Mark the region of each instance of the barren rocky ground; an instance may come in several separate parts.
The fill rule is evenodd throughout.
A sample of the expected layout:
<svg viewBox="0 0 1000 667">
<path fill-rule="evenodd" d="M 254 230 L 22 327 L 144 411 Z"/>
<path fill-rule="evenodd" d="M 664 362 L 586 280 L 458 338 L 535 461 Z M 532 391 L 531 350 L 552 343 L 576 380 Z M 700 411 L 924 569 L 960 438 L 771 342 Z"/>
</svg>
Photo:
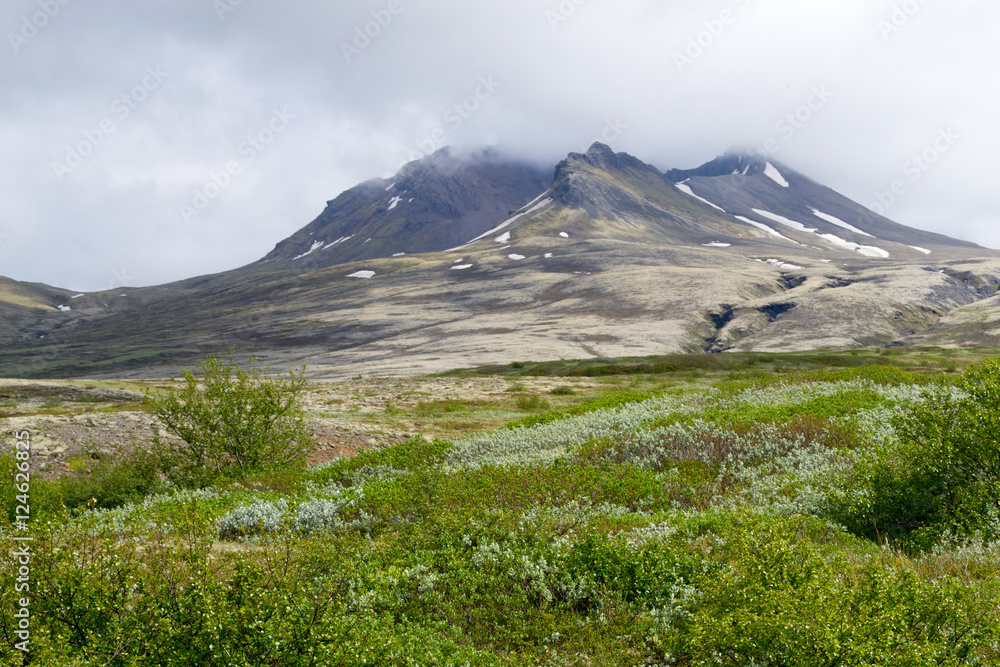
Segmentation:
<svg viewBox="0 0 1000 667">
<path fill-rule="evenodd" d="M 300 397 L 318 443 L 309 463 L 316 463 L 342 456 L 352 456 L 361 450 L 377 449 L 418 437 L 447 439 L 516 418 L 517 408 L 512 404 L 508 413 L 495 405 L 512 402 L 517 396 L 543 394 L 558 386 L 569 386 L 585 394 L 599 383 L 587 380 L 547 379 L 525 379 L 514 382 L 501 378 L 373 378 L 310 385 Z M 169 435 L 141 403 L 143 389 L 170 386 L 170 381 L 128 382 L 0 380 L 0 432 L 27 431 L 31 433 L 33 469 L 43 476 L 56 476 L 74 469 L 90 458 L 113 457 L 132 448 L 147 446 L 157 437 L 168 439 Z"/>
</svg>

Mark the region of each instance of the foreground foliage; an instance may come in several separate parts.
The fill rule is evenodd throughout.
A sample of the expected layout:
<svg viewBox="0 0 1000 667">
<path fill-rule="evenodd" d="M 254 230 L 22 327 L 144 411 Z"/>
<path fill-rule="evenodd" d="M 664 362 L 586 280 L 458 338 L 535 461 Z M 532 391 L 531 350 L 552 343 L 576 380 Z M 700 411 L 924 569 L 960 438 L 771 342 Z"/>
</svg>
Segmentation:
<svg viewBox="0 0 1000 667">
<path fill-rule="evenodd" d="M 953 537 L 966 538 L 972 536 L 990 541 L 1000 538 L 1000 361 L 994 361 L 967 372 L 955 387 L 938 387 L 921 401 L 892 416 L 893 434 L 883 439 L 860 459 L 851 471 L 840 516 L 842 522 L 857 533 L 876 540 L 880 534 L 922 550 Z"/>
<path fill-rule="evenodd" d="M 306 470 L 224 481 L 209 488 L 144 492 L 120 507 L 51 514 L 51 524 L 36 523 L 32 584 L 33 664 L 124 667 L 152 665 L 312 666 L 329 665 L 797 665 L 991 665 L 1000 663 L 1000 546 L 997 542 L 998 363 L 969 371 L 959 382 L 930 382 L 922 375 L 875 367 L 751 380 L 724 380 L 709 388 L 653 394 L 622 391 L 451 443 L 418 440 Z M 0 651 L 5 664 L 21 665 L 8 615 L 0 620 Z M 0 603 L 11 609 L 14 560 L 5 537 Z"/>
<path fill-rule="evenodd" d="M 227 360 L 210 358 L 198 365 L 199 379 L 192 371 L 184 371 L 184 389 L 157 396 L 147 392 L 146 401 L 165 428 L 183 442 L 182 446 L 172 448 L 175 477 L 185 485 L 210 483 L 223 474 L 239 477 L 268 468 L 279 468 L 302 463 L 313 445 L 311 435 L 298 402 L 298 396 L 305 383 L 304 368 L 297 374 L 289 370 L 288 378 L 272 377 L 269 370 L 257 367 L 255 358 L 251 358 L 247 368 L 242 368 L 232 356 Z"/>
</svg>

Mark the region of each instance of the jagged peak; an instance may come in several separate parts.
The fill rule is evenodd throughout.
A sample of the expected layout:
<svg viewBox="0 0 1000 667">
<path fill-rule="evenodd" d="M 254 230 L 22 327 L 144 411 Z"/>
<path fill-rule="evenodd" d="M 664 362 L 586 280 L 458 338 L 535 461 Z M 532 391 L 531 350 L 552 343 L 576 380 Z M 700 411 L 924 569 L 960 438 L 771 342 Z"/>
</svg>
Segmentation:
<svg viewBox="0 0 1000 667">
<path fill-rule="evenodd" d="M 561 162 L 556 166 L 555 177 L 557 181 L 563 173 L 577 167 L 582 163 L 604 170 L 629 169 L 651 170 L 658 171 L 654 167 L 625 152 L 616 152 L 608 145 L 601 142 L 595 142 L 584 154 L 572 152 Z"/>
<path fill-rule="evenodd" d="M 609 145 L 599 141 L 595 141 L 588 150 L 586 154 L 588 156 L 603 157 L 610 157 L 615 155 L 614 150 Z"/>
</svg>

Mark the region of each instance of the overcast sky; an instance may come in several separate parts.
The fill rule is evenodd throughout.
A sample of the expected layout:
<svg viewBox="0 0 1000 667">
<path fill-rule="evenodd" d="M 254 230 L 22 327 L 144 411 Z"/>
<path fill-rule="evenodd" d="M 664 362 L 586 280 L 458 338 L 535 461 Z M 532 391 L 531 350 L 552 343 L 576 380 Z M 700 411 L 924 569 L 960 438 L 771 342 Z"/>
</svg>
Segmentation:
<svg viewBox="0 0 1000 667">
<path fill-rule="evenodd" d="M 391 175 L 406 161 L 447 143 L 462 146 L 488 145 L 550 166 L 599 138 L 663 169 L 695 167 L 732 147 L 770 148 L 774 158 L 868 206 L 899 182 L 885 215 L 903 223 L 1000 248 L 1000 189 L 997 185 L 1000 4 L 989 0 L 511 0 L 496 3 L 449 0 L 159 0 L 6 0 L 0 10 L 0 151 L 0 275 L 86 291 L 129 285 L 149 285 L 237 267 L 258 259 L 321 212 L 327 200 L 366 178 Z"/>
</svg>

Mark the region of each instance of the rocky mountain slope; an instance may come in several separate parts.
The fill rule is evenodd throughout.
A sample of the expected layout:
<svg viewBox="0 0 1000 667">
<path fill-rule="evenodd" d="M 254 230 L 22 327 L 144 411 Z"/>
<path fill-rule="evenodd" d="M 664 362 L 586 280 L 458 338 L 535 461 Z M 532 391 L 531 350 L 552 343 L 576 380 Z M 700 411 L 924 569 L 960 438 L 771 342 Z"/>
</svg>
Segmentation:
<svg viewBox="0 0 1000 667">
<path fill-rule="evenodd" d="M 526 163 L 507 160 L 489 150 L 461 156 L 447 147 L 424 159 L 408 164 L 394 178 L 370 180 L 350 189 L 331 201 L 317 219 L 275 247 L 261 262 L 293 261 L 309 257 L 312 266 L 328 266 L 352 261 L 444 250 L 471 238 L 497 220 L 523 205 L 547 187 L 551 179 L 551 172 Z"/>
<path fill-rule="evenodd" d="M 38 329 L 34 337 L 44 336 L 43 330 L 47 330 L 51 325 L 47 322 L 51 317 L 53 322 L 63 322 L 66 318 L 61 316 L 68 311 L 75 295 L 69 291 L 38 284 L 20 282 L 0 276 L 0 345 L 16 341 L 24 341 Z"/>
<path fill-rule="evenodd" d="M 158 287 L 89 294 L 73 300 L 73 312 L 48 311 L 0 349 L 0 374 L 14 376 L 163 376 L 234 346 L 278 367 L 307 363 L 314 378 L 423 372 L 509 361 L 735 350 L 796 350 L 884 346 L 931 340 L 952 345 L 1000 343 L 1000 333 L 992 323 L 1000 277 L 1000 254 L 969 243 L 913 229 L 879 217 L 786 166 L 752 156 L 729 154 L 691 171 L 663 171 L 597 143 L 585 154 L 570 154 L 542 184 L 536 170 L 492 157 L 462 162 L 445 152 L 407 166 L 394 180 L 368 182 L 335 199 L 319 219 L 279 245 L 267 258 L 241 269 Z"/>
<path fill-rule="evenodd" d="M 923 256 L 966 256 L 981 249 L 975 244 L 904 226 L 879 215 L 782 164 L 754 155 L 728 153 L 696 169 L 667 171 L 667 178 L 688 194 L 751 224 L 765 225 L 800 243 L 825 247 L 832 244 L 869 256 L 919 259 Z"/>
</svg>

